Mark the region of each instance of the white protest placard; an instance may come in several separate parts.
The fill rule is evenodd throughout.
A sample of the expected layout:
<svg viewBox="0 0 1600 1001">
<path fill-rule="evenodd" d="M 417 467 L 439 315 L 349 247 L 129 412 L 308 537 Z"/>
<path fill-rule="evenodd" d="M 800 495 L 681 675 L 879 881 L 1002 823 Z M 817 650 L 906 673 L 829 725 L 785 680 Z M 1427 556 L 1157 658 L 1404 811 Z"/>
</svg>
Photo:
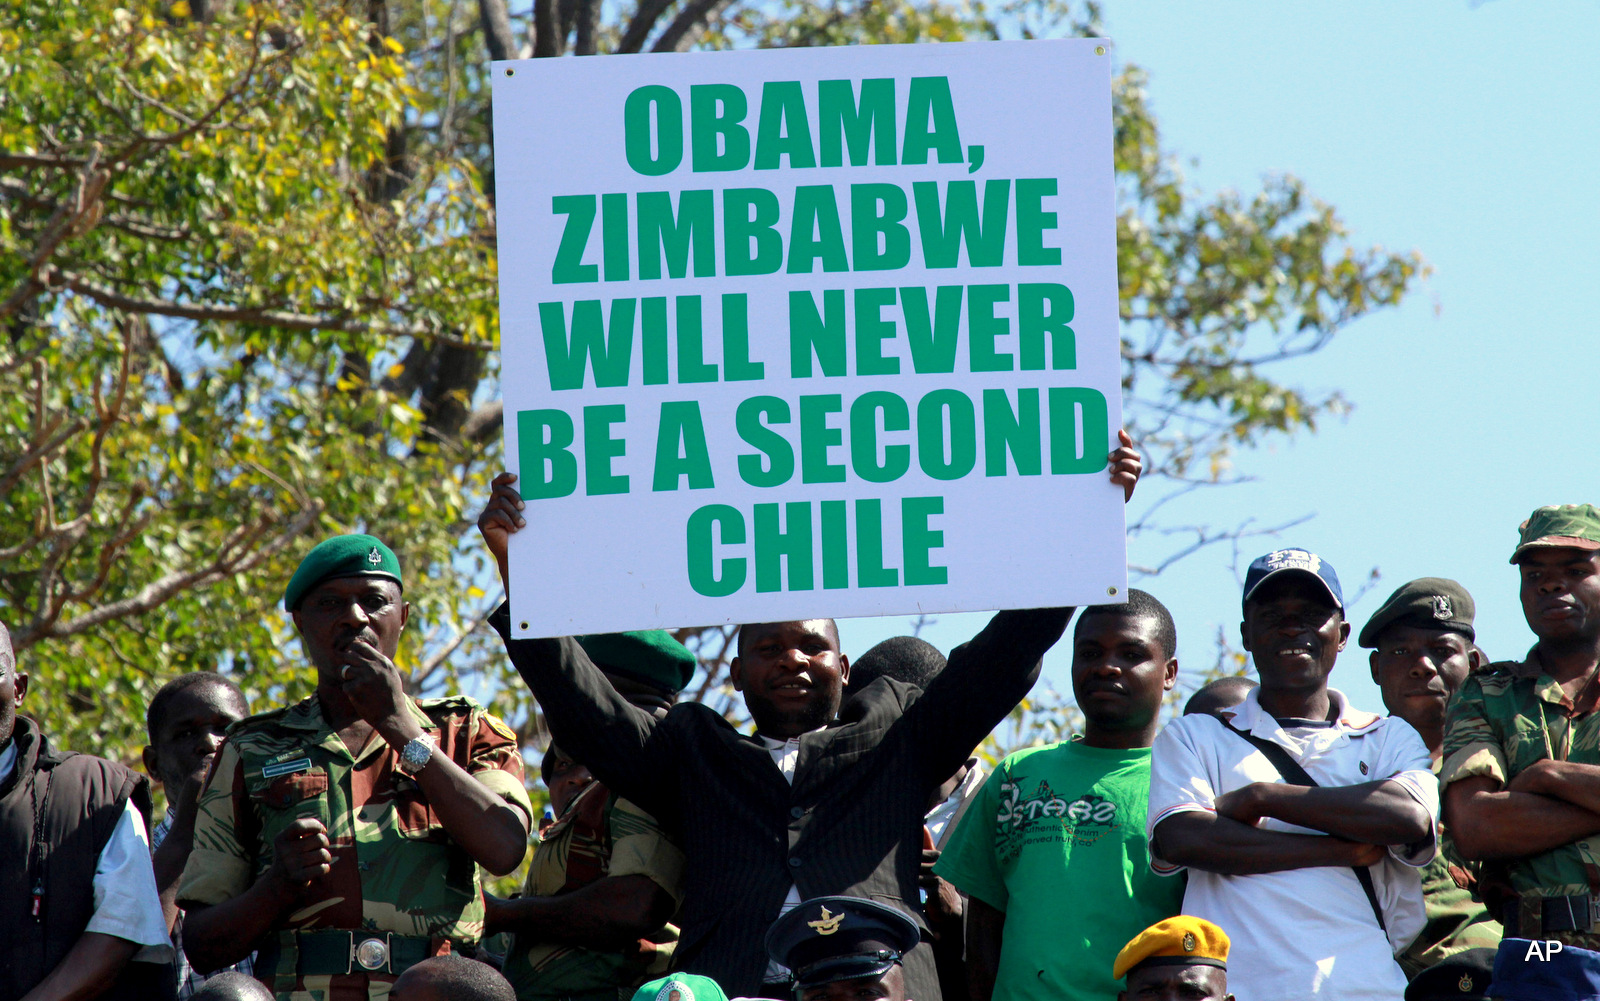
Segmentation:
<svg viewBox="0 0 1600 1001">
<path fill-rule="evenodd" d="M 494 115 L 506 454 L 528 508 L 510 551 L 513 635 L 529 637 L 734 622 L 1051 606 L 1123 600 L 1126 584 L 1123 497 L 1105 471 L 1121 416 L 1109 50 L 1101 39 L 539 59 L 494 64 Z"/>
</svg>

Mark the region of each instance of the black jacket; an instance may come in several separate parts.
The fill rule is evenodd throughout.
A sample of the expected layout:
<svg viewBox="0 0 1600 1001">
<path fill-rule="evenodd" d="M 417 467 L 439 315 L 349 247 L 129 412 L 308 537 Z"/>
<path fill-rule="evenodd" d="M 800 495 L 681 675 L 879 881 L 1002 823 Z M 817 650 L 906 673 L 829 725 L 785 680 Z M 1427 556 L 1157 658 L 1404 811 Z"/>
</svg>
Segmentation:
<svg viewBox="0 0 1600 1001">
<path fill-rule="evenodd" d="M 131 797 L 147 822 L 152 810 L 147 778 L 113 762 L 87 755 L 54 751 L 33 720 L 18 716 L 13 736 L 17 751 L 16 768 L 0 787 L 0 925 L 5 937 L 0 947 L 0 1001 L 23 997 L 58 965 L 83 933 L 93 914 L 93 877 L 99 859 Z M 174 996 L 173 966 L 129 962 L 105 996 L 106 1001 L 156 1001 Z M 33 915 L 33 887 L 38 882 L 43 890 L 37 917 Z M 35 805 L 44 813 L 42 820 L 35 815 Z"/>
<path fill-rule="evenodd" d="M 505 639 L 512 661 L 539 701 L 555 742 L 609 786 L 654 815 L 686 855 L 687 865 L 675 967 L 715 979 L 729 996 L 761 996 L 767 959 L 762 939 L 794 883 L 803 899 L 835 893 L 871 898 L 905 910 L 924 928 L 924 942 L 906 958 L 907 994 L 921 1001 L 941 999 L 917 886 L 924 813 L 933 792 L 1026 694 L 1038 676 L 1042 654 L 1061 636 L 1072 609 L 999 612 L 979 635 L 951 653 L 948 666 L 924 691 L 881 678 L 845 704 L 842 719 L 802 738 L 792 788 L 758 739 L 743 735 L 707 705 L 679 703 L 660 721 L 622 699 L 572 638 L 511 641 L 505 606 L 491 620 Z"/>
</svg>

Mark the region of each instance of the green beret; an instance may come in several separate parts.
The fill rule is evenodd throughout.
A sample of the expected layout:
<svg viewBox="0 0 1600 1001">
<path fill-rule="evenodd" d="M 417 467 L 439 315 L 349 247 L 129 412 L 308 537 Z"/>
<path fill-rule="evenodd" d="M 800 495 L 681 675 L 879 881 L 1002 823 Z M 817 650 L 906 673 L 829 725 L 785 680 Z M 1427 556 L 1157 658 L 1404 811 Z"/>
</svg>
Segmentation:
<svg viewBox="0 0 1600 1001">
<path fill-rule="evenodd" d="M 1358 641 L 1359 647 L 1377 649 L 1379 633 L 1396 623 L 1460 633 L 1470 640 L 1475 639 L 1473 624 L 1475 609 L 1474 601 L 1464 587 L 1454 580 L 1439 578 L 1421 578 L 1404 584 L 1389 596 L 1360 631 Z"/>
<path fill-rule="evenodd" d="M 357 577 L 378 577 L 392 580 L 403 588 L 399 561 L 391 549 L 374 536 L 362 534 L 334 536 L 315 546 L 299 564 L 284 593 L 285 610 L 295 611 L 306 594 L 323 581 L 334 578 Z"/>
<path fill-rule="evenodd" d="M 696 658 L 684 645 L 662 629 L 578 636 L 577 640 L 594 663 L 606 671 L 672 692 L 680 692 L 690 683 L 696 668 Z"/>
</svg>

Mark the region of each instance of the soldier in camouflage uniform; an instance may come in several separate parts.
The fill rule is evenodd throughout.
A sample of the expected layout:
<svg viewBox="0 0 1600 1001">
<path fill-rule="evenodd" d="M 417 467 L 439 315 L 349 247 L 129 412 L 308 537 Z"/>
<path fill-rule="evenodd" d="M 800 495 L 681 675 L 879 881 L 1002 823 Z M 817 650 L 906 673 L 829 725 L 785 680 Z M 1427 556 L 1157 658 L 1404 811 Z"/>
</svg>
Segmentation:
<svg viewBox="0 0 1600 1001">
<path fill-rule="evenodd" d="M 1474 603 L 1469 593 L 1456 581 L 1440 578 L 1422 578 L 1400 586 L 1376 611 L 1359 633 L 1358 645 L 1372 650 L 1369 660 L 1373 680 L 1379 687 L 1387 710 L 1416 729 L 1429 749 L 1436 775 L 1442 763 L 1443 721 L 1446 704 L 1468 676 L 1484 665 L 1474 641 Z M 1397 957 L 1409 980 L 1417 977 L 1424 969 L 1469 949 L 1497 949 L 1501 939 L 1501 927 L 1474 894 L 1475 868 L 1459 856 L 1447 830 L 1440 829 L 1440 853 L 1420 871 L 1427 924 L 1408 948 Z"/>
<path fill-rule="evenodd" d="M 587 769 L 552 745 L 544 761 L 544 777 L 558 821 L 543 833 L 530 865 L 523 895 L 506 901 L 486 895 L 489 931 L 514 932 L 503 970 L 520 1001 L 627 1001 L 642 981 L 666 973 L 679 933 L 669 922 L 682 897 L 684 857 L 652 816 L 594 779 Z M 580 636 L 579 643 L 612 684 L 631 703 L 662 714 L 693 676 L 696 660 L 683 645 L 661 630 Z"/>
<path fill-rule="evenodd" d="M 258 948 L 254 972 L 283 1001 L 380 1001 L 403 971 L 422 959 L 477 943 L 484 925 L 477 867 L 502 875 L 515 869 L 525 853 L 531 810 L 522 781 L 521 756 L 513 733 L 469 698 L 412 701 L 392 660 L 408 615 L 398 562 L 387 546 L 371 536 L 338 536 L 314 548 L 291 579 L 284 600 L 318 675 L 315 694 L 293 706 L 246 718 L 229 729 L 200 798 L 193 850 L 180 885 L 179 902 L 186 910 L 185 947 L 193 965 L 202 971 L 224 966 Z"/>
<path fill-rule="evenodd" d="M 1507 937 L 1501 959 L 1512 949 L 1521 962 L 1529 939 L 1555 939 L 1571 949 L 1600 950 L 1600 713 L 1600 541 L 1600 511 L 1590 504 L 1539 508 L 1522 526 L 1512 562 L 1519 567 L 1524 616 L 1538 640 L 1523 662 L 1499 662 L 1464 683 L 1447 711 L 1442 778 L 1446 819 L 1459 849 L 1467 859 L 1500 860 L 1484 868 L 1485 891 L 1497 884 L 1488 870 L 1499 869 L 1505 891 L 1500 906 Z"/>
</svg>

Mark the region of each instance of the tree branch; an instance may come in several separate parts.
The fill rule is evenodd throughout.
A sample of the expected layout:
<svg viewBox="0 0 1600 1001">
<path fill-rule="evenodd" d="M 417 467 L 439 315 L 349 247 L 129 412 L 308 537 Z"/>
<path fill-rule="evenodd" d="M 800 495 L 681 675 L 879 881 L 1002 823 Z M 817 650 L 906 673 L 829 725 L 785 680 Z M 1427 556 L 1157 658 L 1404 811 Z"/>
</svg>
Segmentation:
<svg viewBox="0 0 1600 1001">
<path fill-rule="evenodd" d="M 638 9 L 628 25 L 616 51 L 620 53 L 640 53 L 650 33 L 672 4 L 674 0 L 641 0 Z"/>
<path fill-rule="evenodd" d="M 170 300 L 133 297 L 96 284 L 82 276 L 62 271 L 53 271 L 48 277 L 56 284 L 88 297 L 106 306 L 131 312 L 166 316 L 201 321 L 242 323 L 293 330 L 336 330 L 348 332 L 366 332 L 428 340 L 446 346 L 482 352 L 495 349 L 493 343 L 469 341 L 437 333 L 424 327 L 406 327 L 367 322 L 351 316 L 321 316 L 274 309 L 267 307 L 233 307 L 189 305 Z"/>
<path fill-rule="evenodd" d="M 733 0 L 692 0 L 681 11 L 652 46 L 652 52 L 686 52 L 697 42 L 708 22 L 732 4 Z"/>
<path fill-rule="evenodd" d="M 499 61 L 515 58 L 515 42 L 509 18 L 505 0 L 479 0 L 479 12 L 487 49 L 492 60 Z"/>
<path fill-rule="evenodd" d="M 157 607 L 181 591 L 200 589 L 228 576 L 249 571 L 285 548 L 314 523 L 325 507 L 321 499 L 314 499 L 282 528 L 276 537 L 253 551 L 230 553 L 248 547 L 271 528 L 271 518 L 265 517 L 252 526 L 243 526 L 223 542 L 215 559 L 200 567 L 166 575 L 152 582 L 130 597 L 102 606 L 67 622 L 53 621 L 28 628 L 13 634 L 13 646 L 18 652 L 46 638 L 59 638 L 79 634 L 116 619 L 142 614 Z"/>
</svg>

